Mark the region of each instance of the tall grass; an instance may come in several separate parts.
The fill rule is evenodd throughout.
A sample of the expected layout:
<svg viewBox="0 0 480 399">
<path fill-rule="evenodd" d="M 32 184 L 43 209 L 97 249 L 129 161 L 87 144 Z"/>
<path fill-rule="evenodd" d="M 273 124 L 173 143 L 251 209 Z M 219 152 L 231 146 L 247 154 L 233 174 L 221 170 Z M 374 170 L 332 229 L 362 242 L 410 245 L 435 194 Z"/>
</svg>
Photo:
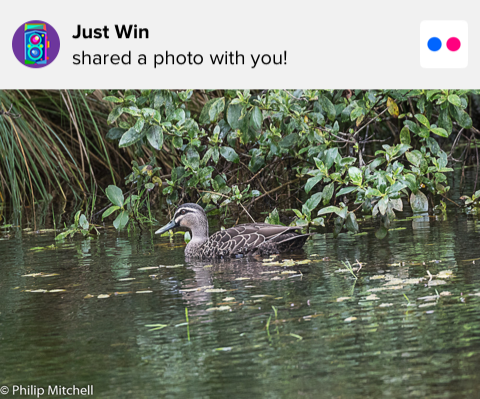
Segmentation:
<svg viewBox="0 0 480 399">
<path fill-rule="evenodd" d="M 54 198 L 62 200 L 73 199 L 84 201 L 96 193 L 98 188 L 120 180 L 123 172 L 129 165 L 117 148 L 103 139 L 108 131 L 106 121 L 111 105 L 101 100 L 104 95 L 100 90 L 87 94 L 83 91 L 63 91 L 0 91 L 0 202 L 9 204 L 13 211 L 20 211 L 24 207 L 32 207 L 34 212 L 34 204 L 40 201 L 49 201 Z"/>
</svg>

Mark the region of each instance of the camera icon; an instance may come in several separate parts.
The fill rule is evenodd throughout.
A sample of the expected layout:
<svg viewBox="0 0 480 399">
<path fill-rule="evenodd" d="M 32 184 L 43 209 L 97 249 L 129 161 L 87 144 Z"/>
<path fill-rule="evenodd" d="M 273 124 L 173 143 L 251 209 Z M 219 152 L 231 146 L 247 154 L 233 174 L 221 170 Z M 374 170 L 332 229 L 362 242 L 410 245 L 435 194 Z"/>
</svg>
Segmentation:
<svg viewBox="0 0 480 399">
<path fill-rule="evenodd" d="M 35 65 L 33 64 L 42 65 L 47 64 L 48 57 L 47 52 L 51 42 L 48 41 L 47 28 L 46 24 L 30 24 L 26 23 L 25 26 L 24 38 L 25 48 L 25 65 Z"/>
</svg>

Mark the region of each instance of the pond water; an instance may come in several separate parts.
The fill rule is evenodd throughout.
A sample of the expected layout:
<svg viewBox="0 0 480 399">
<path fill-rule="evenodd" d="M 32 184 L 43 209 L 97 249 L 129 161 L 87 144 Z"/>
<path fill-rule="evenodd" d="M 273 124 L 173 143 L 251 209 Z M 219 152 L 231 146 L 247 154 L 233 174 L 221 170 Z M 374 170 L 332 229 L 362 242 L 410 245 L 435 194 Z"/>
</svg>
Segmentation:
<svg viewBox="0 0 480 399">
<path fill-rule="evenodd" d="M 183 237 L 161 238 L 150 232 L 120 233 L 110 230 L 91 240 L 79 238 L 59 243 L 52 249 L 31 249 L 54 244 L 54 233 L 35 234 L 13 229 L 10 238 L 0 240 L 0 383 L 10 388 L 14 385 L 45 387 L 55 385 L 84 387 L 94 385 L 94 398 L 155 398 L 160 397 L 223 398 L 228 397 L 297 398 L 350 398 L 413 397 L 428 398 L 475 397 L 480 390 L 480 221 L 451 209 L 446 219 L 428 215 L 406 220 L 412 214 L 401 212 L 384 240 L 375 239 L 374 223 L 368 220 L 359 225 L 364 235 L 342 234 L 335 240 L 331 233 L 318 234 L 308 241 L 303 253 L 282 255 L 273 265 L 256 258 L 216 262 L 185 262 Z M 341 261 L 349 261 L 356 270 L 357 280 Z"/>
</svg>

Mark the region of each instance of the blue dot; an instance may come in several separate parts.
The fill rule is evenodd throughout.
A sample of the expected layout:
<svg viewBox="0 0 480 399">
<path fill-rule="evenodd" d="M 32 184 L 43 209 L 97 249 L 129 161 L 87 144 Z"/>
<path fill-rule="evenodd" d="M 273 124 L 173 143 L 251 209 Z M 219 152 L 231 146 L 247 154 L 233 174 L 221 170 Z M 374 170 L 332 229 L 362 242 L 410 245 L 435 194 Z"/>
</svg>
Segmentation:
<svg viewBox="0 0 480 399">
<path fill-rule="evenodd" d="M 441 49 L 442 45 L 442 43 L 440 39 L 436 37 L 433 37 L 429 39 L 427 44 L 429 49 L 430 50 L 434 52 L 435 52 Z"/>
</svg>

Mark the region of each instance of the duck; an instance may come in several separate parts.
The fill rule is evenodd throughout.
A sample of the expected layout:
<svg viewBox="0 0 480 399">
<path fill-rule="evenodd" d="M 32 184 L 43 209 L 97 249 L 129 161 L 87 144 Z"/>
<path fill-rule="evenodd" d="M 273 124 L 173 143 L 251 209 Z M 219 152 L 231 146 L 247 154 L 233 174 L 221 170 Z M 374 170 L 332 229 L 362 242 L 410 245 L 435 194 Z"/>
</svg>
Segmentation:
<svg viewBox="0 0 480 399">
<path fill-rule="evenodd" d="M 177 208 L 173 218 L 168 224 L 157 230 L 154 234 L 160 234 L 178 227 L 185 227 L 191 231 L 192 239 L 185 247 L 185 258 L 194 258 L 207 259 L 252 256 L 266 256 L 301 249 L 311 234 L 301 234 L 296 231 L 302 227 L 277 225 L 265 223 L 254 223 L 240 224 L 224 230 L 219 231 L 209 236 L 209 228 L 208 221 L 205 211 L 200 205 L 193 203 L 185 203 Z"/>
</svg>

